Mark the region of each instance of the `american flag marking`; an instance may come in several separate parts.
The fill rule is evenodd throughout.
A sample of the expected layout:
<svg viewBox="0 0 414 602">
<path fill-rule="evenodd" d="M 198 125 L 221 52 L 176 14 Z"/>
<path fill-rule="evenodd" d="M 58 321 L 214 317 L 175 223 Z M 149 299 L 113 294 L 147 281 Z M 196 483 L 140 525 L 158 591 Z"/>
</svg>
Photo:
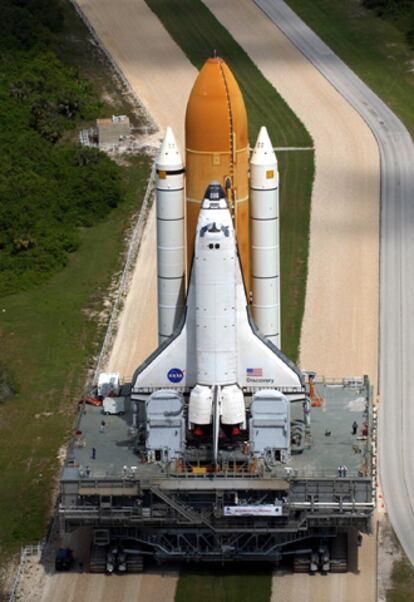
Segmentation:
<svg viewBox="0 0 414 602">
<path fill-rule="evenodd" d="M 246 372 L 247 374 L 247 376 L 256 377 L 262 377 L 262 372 L 263 372 L 262 368 L 247 368 Z"/>
</svg>

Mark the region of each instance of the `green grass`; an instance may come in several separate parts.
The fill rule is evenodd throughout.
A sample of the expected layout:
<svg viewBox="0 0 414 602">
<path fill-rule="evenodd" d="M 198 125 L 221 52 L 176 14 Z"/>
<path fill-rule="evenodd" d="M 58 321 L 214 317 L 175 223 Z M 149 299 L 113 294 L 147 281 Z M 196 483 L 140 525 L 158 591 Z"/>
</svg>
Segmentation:
<svg viewBox="0 0 414 602">
<path fill-rule="evenodd" d="M 311 197 L 314 168 L 314 152 L 301 151 L 299 152 L 279 152 L 278 157 L 280 176 L 280 214 L 281 226 L 280 230 L 281 290 L 282 347 L 285 354 L 294 361 L 298 361 L 301 327 L 305 301 L 308 255 L 308 242 L 310 219 Z"/>
<path fill-rule="evenodd" d="M 181 574 L 176 591 L 176 602 L 194 600 L 198 602 L 269 602 L 271 587 L 271 572 L 266 567 L 253 569 L 244 565 L 237 568 L 217 568 L 213 570 L 201 568 L 197 570 L 190 569 Z"/>
<path fill-rule="evenodd" d="M 387 602 L 407 602 L 413 599 L 414 585 L 414 568 L 403 552 L 403 557 L 394 564 L 391 578 L 393 583 L 392 587 L 387 591 L 386 598 Z"/>
<path fill-rule="evenodd" d="M 219 56 L 223 57 L 236 77 L 244 98 L 248 114 L 250 143 L 254 144 L 261 126 L 266 124 L 271 140 L 275 146 L 312 146 L 311 137 L 300 121 L 273 87 L 265 78 L 250 58 L 200 0 L 145 0 L 148 5 L 158 17 L 172 37 L 199 70 L 215 48 Z"/>
<path fill-rule="evenodd" d="M 48 511 L 53 494 L 51 485 L 57 473 L 57 451 L 69 435 L 77 407 L 74 401 L 80 394 L 85 383 L 88 367 L 92 368 L 102 340 L 103 326 L 99 327 L 96 317 L 102 309 L 102 302 L 113 274 L 122 267 L 121 251 L 124 246 L 125 224 L 129 224 L 142 198 L 149 169 L 149 159 L 143 157 L 134 159 L 129 167 L 123 167 L 124 179 L 129 191 L 124 202 L 104 221 L 82 232 L 80 249 L 71 255 L 68 266 L 44 284 L 33 290 L 0 299 L 0 365 L 5 366 L 17 390 L 16 394 L 0 405 L 0 424 L 1 436 L 0 459 L 1 488 L 0 505 L 0 558 L 4 558 L 22 544 L 41 539 L 44 535 Z"/>
<path fill-rule="evenodd" d="M 149 171 L 149 159 L 145 156 L 130 157 L 119 169 L 123 201 L 103 219 L 96 218 L 96 225 L 78 230 L 79 246 L 76 252 L 70 254 L 66 267 L 33 288 L 12 295 L 0 297 L 0 566 L 23 544 L 43 538 L 54 494 L 53 486 L 59 471 L 57 452 L 70 436 L 77 409 L 76 399 L 81 395 L 90 369 L 94 368 L 95 360 L 101 344 L 105 326 L 99 319 L 108 288 L 115 273 L 122 268 L 126 233 L 142 199 Z M 63 31 L 54 35 L 49 44 L 66 64 L 74 66 L 82 77 L 88 77 L 99 116 L 121 112 L 131 114 L 134 109 L 96 46 L 91 46 L 89 33 L 67 0 L 61 0 L 65 21 Z M 78 129 L 74 128 L 59 144 L 63 147 L 71 140 L 77 140 Z M 5 401 L 1 401 L 9 387 L 16 393 Z M 143 122 L 139 117 L 135 124 Z"/>
<path fill-rule="evenodd" d="M 376 16 L 374 12 L 363 8 L 358 0 L 315 0 L 311 2 L 307 0 L 287 0 L 287 4 L 348 64 L 386 103 L 402 120 L 412 135 L 414 134 L 414 52 L 409 48 L 404 35 L 395 25 Z"/>
</svg>

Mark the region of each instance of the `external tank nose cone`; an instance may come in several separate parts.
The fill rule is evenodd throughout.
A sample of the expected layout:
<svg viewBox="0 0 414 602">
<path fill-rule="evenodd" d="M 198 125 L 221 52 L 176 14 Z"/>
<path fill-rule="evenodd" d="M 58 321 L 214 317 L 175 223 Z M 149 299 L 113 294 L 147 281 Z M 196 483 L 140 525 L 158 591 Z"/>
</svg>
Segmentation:
<svg viewBox="0 0 414 602">
<path fill-rule="evenodd" d="M 202 68 L 191 91 L 187 107 L 185 128 L 186 132 L 186 148 L 208 151 L 219 152 L 227 152 L 233 135 L 236 148 L 245 148 L 248 144 L 247 117 L 244 101 L 239 87 L 232 73 L 221 57 L 214 57 L 208 59 Z"/>
</svg>

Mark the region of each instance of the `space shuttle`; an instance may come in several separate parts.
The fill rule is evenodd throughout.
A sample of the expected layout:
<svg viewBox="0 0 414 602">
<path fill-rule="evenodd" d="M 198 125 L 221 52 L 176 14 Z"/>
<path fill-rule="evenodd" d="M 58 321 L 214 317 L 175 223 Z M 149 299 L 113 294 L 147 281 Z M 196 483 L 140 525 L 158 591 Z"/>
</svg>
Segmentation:
<svg viewBox="0 0 414 602">
<path fill-rule="evenodd" d="M 278 168 L 276 157 L 265 127 L 261 128 L 250 162 L 247 134 L 247 118 L 242 96 L 235 79 L 222 59 L 214 57 L 206 62 L 196 81 L 188 103 L 186 121 L 186 170 L 171 127 L 167 129 L 156 164 L 157 252 L 159 346 L 135 372 L 132 385 L 133 399 L 153 402 L 163 421 L 169 413 L 173 398 L 182 400 L 177 407 L 186 406 L 187 429 L 196 435 L 204 435 L 206 426 L 214 439 L 215 459 L 218 454 L 219 429 L 229 426 L 234 435 L 246 430 L 255 399 L 267 408 L 267 417 L 280 406 L 284 408 L 282 421 L 288 431 L 289 402 L 306 399 L 302 372 L 280 351 L 280 293 Z"/>
</svg>

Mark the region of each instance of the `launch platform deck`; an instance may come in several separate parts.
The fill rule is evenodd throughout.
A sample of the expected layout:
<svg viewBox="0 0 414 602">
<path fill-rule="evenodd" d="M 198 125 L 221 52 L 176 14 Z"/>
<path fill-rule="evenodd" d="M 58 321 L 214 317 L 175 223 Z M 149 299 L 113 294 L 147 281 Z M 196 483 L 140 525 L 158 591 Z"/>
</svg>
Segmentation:
<svg viewBox="0 0 414 602">
<path fill-rule="evenodd" d="M 292 454 L 291 459 L 287 464 L 280 464 L 265 475 L 274 477 L 321 478 L 370 476 L 370 437 L 361 436 L 363 425 L 367 423 L 370 434 L 372 425 L 371 407 L 369 401 L 369 391 L 364 387 L 344 385 L 342 381 L 328 383 L 318 382 L 316 389 L 320 407 L 312 407 L 310 433 L 304 451 L 299 454 Z M 87 405 L 80 414 L 73 445 L 70 449 L 61 481 L 79 479 L 100 479 L 126 478 L 130 481 L 135 479 L 165 477 L 165 469 L 157 464 L 140 463 L 130 434 L 131 420 L 130 404 L 127 399 L 125 416 L 104 416 L 102 408 Z M 352 435 L 352 425 L 354 421 L 358 424 L 357 435 Z M 338 468 L 346 466 L 346 474 L 338 474 Z M 169 476 L 174 472 L 174 467 L 170 465 Z"/>
</svg>

